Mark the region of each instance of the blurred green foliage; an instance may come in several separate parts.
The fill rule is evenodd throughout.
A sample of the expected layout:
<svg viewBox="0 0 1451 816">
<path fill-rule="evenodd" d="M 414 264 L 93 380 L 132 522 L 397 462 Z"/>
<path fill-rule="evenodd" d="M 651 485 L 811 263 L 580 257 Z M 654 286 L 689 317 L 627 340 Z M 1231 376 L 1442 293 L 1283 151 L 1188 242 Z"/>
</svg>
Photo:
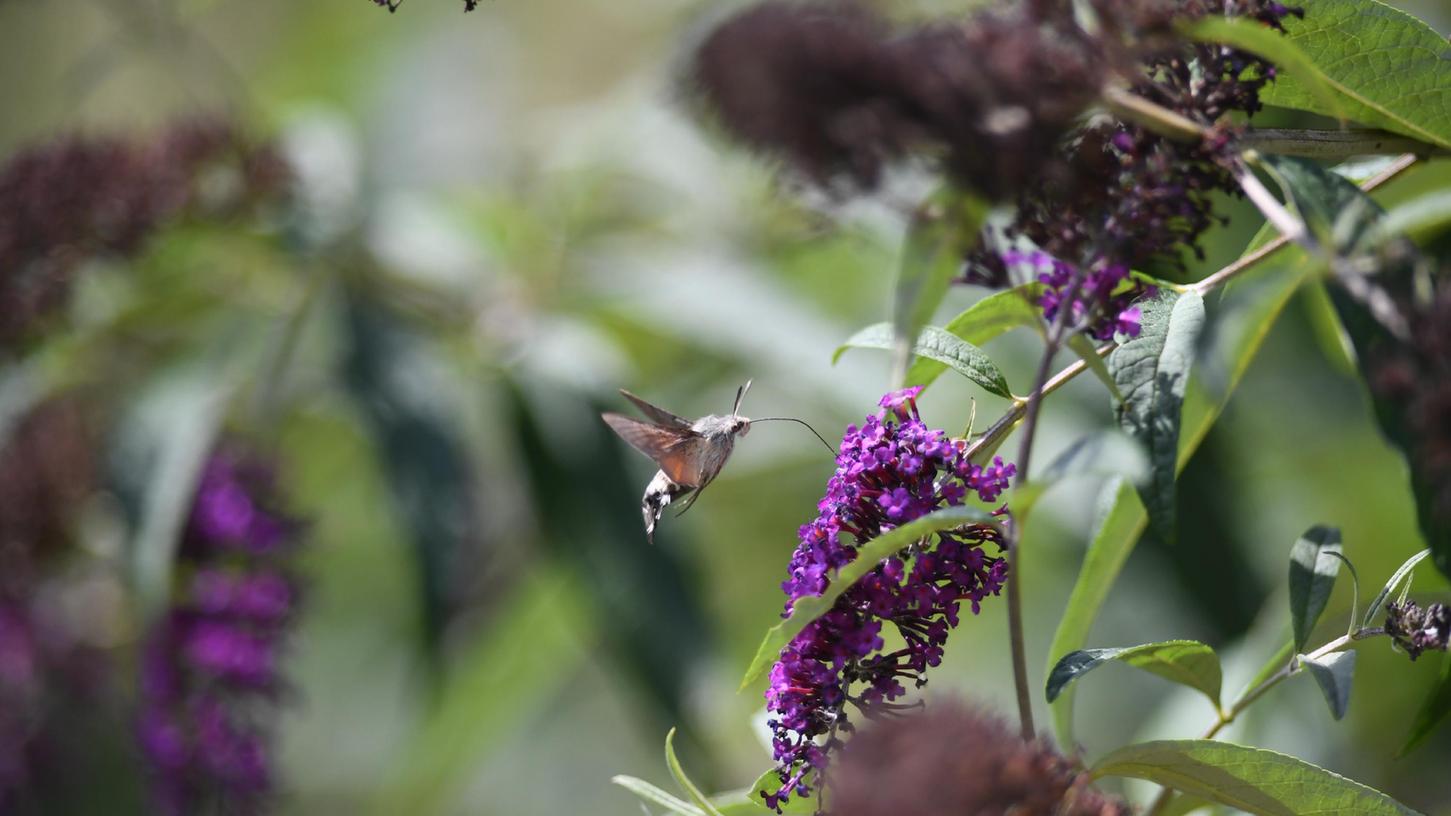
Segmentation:
<svg viewBox="0 0 1451 816">
<path fill-rule="evenodd" d="M 718 142 L 691 117 L 676 82 L 681 51 L 719 10 L 701 2 L 488 2 L 466 17 L 448 0 L 410 0 L 393 16 L 362 0 L 9 0 L 0 3 L 0 155 L 69 131 L 145 133 L 186 114 L 229 113 L 276 142 L 300 171 L 300 208 L 260 230 L 189 224 L 162 233 L 134 263 L 86 270 L 60 327 L 26 356 L 50 384 L 103 383 L 120 419 L 114 435 L 165 447 L 179 425 L 142 426 L 141 408 L 181 381 L 225 398 L 226 419 L 280 455 L 288 494 L 311 527 L 304 562 L 309 610 L 287 659 L 295 685 L 282 720 L 283 813 L 638 813 L 635 798 L 607 781 L 625 772 L 670 788 L 659 745 L 672 725 L 691 776 L 712 791 L 749 784 L 769 763 L 759 688 L 736 695 L 734 684 L 781 607 L 780 583 L 798 525 L 809 519 L 832 465 L 804 430 L 783 424 L 756 428 L 696 509 L 680 520 L 668 514 L 654 550 L 643 543 L 636 498 L 654 468 L 608 434 L 596 416 L 623 386 L 685 416 L 725 411 L 737 383 L 755 378 L 746 413 L 801 416 L 828 436 L 870 411 L 887 384 L 886 357 L 861 352 L 830 366 L 831 350 L 861 326 L 887 318 L 899 232 L 882 211 L 823 212 L 782 193 L 766 166 Z M 1361 575 L 1375 582 L 1421 546 L 1402 462 L 1377 433 L 1361 389 L 1325 350 L 1310 293 L 1285 315 L 1180 484 L 1179 544 L 1139 548 L 1090 639 L 1097 646 L 1194 637 L 1228 652 L 1226 688 L 1246 679 L 1284 633 L 1283 577 L 1290 544 L 1312 522 L 1338 525 Z M 1402 761 L 1392 759 L 1440 665 L 1434 656 L 1411 664 L 1378 643 L 1361 651 L 1358 688 L 1344 722 L 1332 722 L 1308 679 L 1289 684 L 1232 728 L 1229 737 L 1292 753 L 1378 788 L 1423 811 L 1451 813 L 1451 731 Z M 1038 505 L 1027 561 L 1029 653 L 1045 650 L 1081 559 L 1099 475 L 1057 486 Z M 1143 676 L 1081 689 L 1076 733 L 1090 750 L 1202 730 L 1203 703 Z M 1006 711 L 1012 705 L 1003 609 L 991 602 L 956 634 L 929 693 L 964 692 Z M 1101 385 L 1082 377 L 1047 404 L 1041 461 L 1112 419 Z M 1245 205 L 1226 202 L 1233 221 L 1210 234 L 1198 275 L 1239 254 L 1260 222 Z M 924 399 L 924 417 L 954 431 L 967 423 L 975 391 L 953 376 Z M 987 345 L 1011 383 L 1026 391 L 1034 351 L 1028 337 L 1006 336 Z M 96 777 L 120 802 L 135 802 L 134 780 L 112 772 Z M 1340 582 L 1321 627 L 1342 627 L 1350 589 Z M 1442 160 L 1394 183 L 1408 193 L 1448 170 Z M 1414 8 L 1446 32 L 1451 19 L 1433 0 Z M 954 290 L 938 316 L 954 314 L 981 294 Z M 894 2 L 909 17 L 962 4 Z M 1420 570 L 1416 593 L 1445 591 L 1444 581 Z M 979 423 L 1003 404 L 976 393 Z M 126 752 L 113 727 L 96 751 Z"/>
</svg>

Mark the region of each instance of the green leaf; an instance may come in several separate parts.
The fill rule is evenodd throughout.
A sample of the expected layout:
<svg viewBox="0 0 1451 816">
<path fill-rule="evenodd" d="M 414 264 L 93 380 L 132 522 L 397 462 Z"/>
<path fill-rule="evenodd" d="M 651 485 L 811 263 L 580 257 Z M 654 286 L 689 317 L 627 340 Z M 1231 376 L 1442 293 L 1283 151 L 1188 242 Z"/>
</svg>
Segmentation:
<svg viewBox="0 0 1451 816">
<path fill-rule="evenodd" d="M 907 235 L 896 285 L 892 318 L 896 379 L 904 378 L 911 351 L 921 328 L 929 322 L 961 267 L 964 256 L 975 244 L 988 211 L 985 203 L 968 194 L 953 190 L 944 190 L 937 193 L 916 213 Z"/>
<path fill-rule="evenodd" d="M 1049 650 L 1049 674 L 1055 662 L 1054 655 L 1063 655 L 1082 648 L 1094 621 L 1146 522 L 1146 514 L 1133 485 L 1123 478 L 1115 478 L 1106 483 L 1098 499 L 1097 522 L 1083 562 Z M 1052 703 L 1055 729 L 1060 745 L 1067 747 L 1075 744 L 1072 731 L 1074 688 L 1068 687 Z"/>
<path fill-rule="evenodd" d="M 1091 772 L 1094 777 L 1119 776 L 1145 779 L 1188 794 L 1262 816 L 1302 816 L 1306 814 L 1356 816 L 1409 816 L 1416 813 L 1380 792 L 1294 757 L 1263 749 L 1210 740 L 1173 740 L 1148 742 L 1124 747 L 1101 759 Z"/>
<path fill-rule="evenodd" d="M 1123 398 L 1117 383 L 1111 375 L 1103 358 L 1088 337 L 1082 334 L 1074 334 L 1069 337 L 1068 346 L 1086 365 L 1093 374 L 1105 385 L 1116 402 L 1122 402 Z"/>
<path fill-rule="evenodd" d="M 1372 600 L 1367 607 L 1361 622 L 1362 627 L 1369 627 L 1385 601 L 1400 583 L 1403 578 L 1422 560 L 1431 554 L 1429 549 L 1424 549 L 1407 559 L 1392 575 L 1383 588 Z"/>
<path fill-rule="evenodd" d="M 1402 757 L 1423 742 L 1451 713 L 1451 655 L 1442 658 L 1442 674 L 1418 711 L 1405 743 L 1397 755 Z"/>
<path fill-rule="evenodd" d="M 202 470 L 219 432 L 233 389 L 217 368 L 194 367 L 164 373 L 129 410 L 127 421 L 120 422 L 114 452 L 123 489 L 135 497 L 136 515 L 131 526 L 134 531 L 129 547 L 136 590 L 148 616 L 164 608 L 169 598 L 174 557 Z"/>
<path fill-rule="evenodd" d="M 926 326 L 920 330 L 912 352 L 916 357 L 929 359 L 950 367 L 990 393 L 1007 398 L 1012 398 L 1005 376 L 981 349 L 938 327 Z M 837 349 L 833 357 L 834 364 L 848 348 L 894 349 L 895 345 L 894 329 L 890 324 L 880 323 L 866 328 L 856 333 Z"/>
<path fill-rule="evenodd" d="M 877 566 L 880 561 L 929 534 L 966 524 L 997 524 L 996 519 L 988 511 L 968 506 L 950 506 L 935 511 L 885 533 L 860 546 L 856 558 L 838 571 L 835 578 L 820 596 L 805 596 L 796 600 L 790 616 L 768 630 L 739 686 L 743 690 L 774 663 L 782 649 L 810 623 L 830 609 L 843 592 Z"/>
<path fill-rule="evenodd" d="M 942 329 L 974 346 L 980 346 L 1014 328 L 1028 326 L 1039 327 L 1041 311 L 1035 304 L 1041 290 L 1041 284 L 1031 283 L 992 294 L 980 300 L 947 323 Z M 909 368 L 906 381 L 908 385 L 928 386 L 946 369 L 946 365 L 930 358 L 918 357 Z"/>
<path fill-rule="evenodd" d="M 1302 651 L 1327 603 L 1342 561 L 1335 556 L 1341 552 L 1341 534 L 1338 528 L 1317 525 L 1304 533 L 1293 545 L 1289 569 L 1289 587 L 1291 616 L 1295 651 Z"/>
<path fill-rule="evenodd" d="M 1304 666 L 1309 670 L 1325 697 L 1334 719 L 1338 720 L 1342 719 L 1348 707 L 1357 652 L 1351 651 L 1343 651 L 1329 654 L 1313 660 L 1304 656 L 1300 658 Z"/>
<path fill-rule="evenodd" d="M 668 811 L 683 816 L 704 816 L 704 811 L 639 778 L 625 775 L 617 775 L 611 778 L 611 782 L 630 791 L 643 800 L 662 807 Z"/>
<path fill-rule="evenodd" d="M 1049 673 L 1046 688 L 1047 701 L 1052 703 L 1066 686 L 1084 674 L 1105 663 L 1116 660 L 1203 692 L 1218 709 L 1222 680 L 1222 671 L 1218 657 L 1210 646 L 1191 640 L 1174 640 L 1121 648 L 1079 650 L 1065 655 Z"/>
<path fill-rule="evenodd" d="M 676 728 L 671 728 L 666 737 L 664 749 L 667 764 L 672 775 L 676 781 L 705 816 L 723 816 L 720 812 L 690 779 L 685 773 L 680 763 L 673 747 L 673 740 L 676 732 Z"/>
<path fill-rule="evenodd" d="M 1414 17 L 1375 0 L 1317 0 L 1308 6 L 1304 20 L 1288 18 L 1284 21 L 1288 39 L 1318 67 L 1341 100 L 1339 107 L 1352 119 L 1412 137 L 1445 148 L 1451 148 L 1451 44 L 1429 26 Z M 1261 91 L 1261 99 L 1268 104 L 1337 116 L 1337 110 L 1327 105 L 1293 73 L 1280 77 Z"/>
<path fill-rule="evenodd" d="M 1330 80 L 1308 55 L 1292 40 L 1259 22 L 1244 18 L 1216 17 L 1210 16 L 1181 27 L 1186 35 L 1199 42 L 1229 45 L 1240 51 L 1255 55 L 1275 64 L 1277 81 L 1286 76 L 1293 77 L 1329 116 L 1344 120 L 1346 105 Z"/>
<path fill-rule="evenodd" d="M 1298 157 L 1280 156 L 1265 156 L 1260 163 L 1275 179 L 1284 192 L 1291 206 L 1300 216 L 1318 243 L 1340 255 L 1349 255 L 1367 248 L 1380 237 L 1379 224 L 1385 212 L 1379 205 L 1350 181 L 1310 160 Z"/>
<path fill-rule="evenodd" d="M 1175 493 L 1181 413 L 1190 368 L 1195 355 L 1197 341 L 1204 324 L 1204 303 L 1198 293 L 1188 292 L 1181 295 L 1165 294 L 1143 306 L 1143 322 L 1140 335 L 1115 350 L 1108 358 L 1108 367 L 1124 398 L 1118 409 L 1119 425 L 1145 448 L 1150 470 L 1143 499 L 1154 531 L 1167 542 L 1174 539 Z"/>
<path fill-rule="evenodd" d="M 1424 245 L 1451 230 L 1451 189 L 1442 189 L 1429 192 L 1390 209 L 1380 225 L 1382 236 L 1404 235 L 1419 245 Z"/>
</svg>

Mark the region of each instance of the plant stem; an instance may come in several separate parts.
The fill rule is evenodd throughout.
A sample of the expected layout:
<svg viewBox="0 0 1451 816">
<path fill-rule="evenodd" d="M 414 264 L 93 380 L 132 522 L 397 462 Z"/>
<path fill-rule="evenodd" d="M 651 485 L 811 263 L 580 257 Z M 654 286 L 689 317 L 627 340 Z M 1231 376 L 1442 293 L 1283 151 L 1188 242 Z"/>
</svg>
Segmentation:
<svg viewBox="0 0 1451 816">
<path fill-rule="evenodd" d="M 1384 634 L 1384 629 L 1361 628 L 1334 639 L 1302 657 L 1295 657 L 1277 672 L 1256 686 L 1246 690 L 1228 710 L 1219 712 L 1215 720 L 1203 733 L 1199 739 L 1208 740 L 1215 738 L 1221 730 L 1231 724 L 1246 709 L 1278 684 L 1300 672 L 1306 661 L 1313 661 L 1343 650 L 1355 641 Z M 1145 812 L 1145 816 L 1158 816 L 1173 795 L 1173 788 L 1164 787 Z"/>
<path fill-rule="evenodd" d="M 1264 128 L 1247 130 L 1238 138 L 1238 145 L 1265 153 L 1335 160 L 1356 156 L 1410 153 L 1421 156 L 1447 155 L 1446 149 L 1404 136 L 1377 129 L 1357 129 L 1335 130 Z"/>
<path fill-rule="evenodd" d="M 1118 118 L 1138 124 L 1153 132 L 1174 140 L 1192 142 L 1202 140 L 1207 132 L 1206 128 L 1181 114 L 1163 107 L 1124 88 L 1114 85 L 1110 85 L 1101 90 L 1101 98 L 1110 111 Z"/>
<path fill-rule="evenodd" d="M 1063 302 L 1045 339 L 1045 346 L 1032 388 L 1027 397 L 1023 415 L 1023 433 L 1018 460 L 1017 486 L 1028 483 L 1031 456 L 1042 399 L 1046 395 L 1052 361 L 1068 333 L 1072 306 L 1083 286 L 1084 273 L 1079 271 Z M 1019 575 L 1021 564 L 1021 527 L 1015 523 L 1010 530 L 1009 565 L 1007 580 L 1007 597 L 1011 654 L 1022 738 L 1027 743 L 1036 737 L 1027 672 L 1022 615 L 1021 585 Z"/>
</svg>

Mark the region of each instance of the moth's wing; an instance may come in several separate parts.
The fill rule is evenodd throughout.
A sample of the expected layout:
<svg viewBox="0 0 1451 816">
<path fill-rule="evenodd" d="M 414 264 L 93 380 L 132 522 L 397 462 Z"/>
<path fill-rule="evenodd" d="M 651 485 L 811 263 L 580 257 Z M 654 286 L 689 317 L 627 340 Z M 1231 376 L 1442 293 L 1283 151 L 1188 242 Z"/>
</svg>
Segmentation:
<svg viewBox="0 0 1451 816">
<path fill-rule="evenodd" d="M 718 474 L 731 454 L 733 447 L 733 439 L 728 438 L 725 446 L 715 458 L 707 457 L 701 457 L 698 461 L 702 462 L 703 468 L 709 470 L 700 474 L 699 483 L 695 490 L 684 503 L 676 514 L 676 518 L 682 515 L 689 509 Z"/>
<path fill-rule="evenodd" d="M 705 443 L 704 438 L 690 430 L 680 430 L 651 425 L 616 413 L 604 413 L 601 418 L 622 438 L 633 447 L 653 460 L 671 480 L 681 485 L 693 487 L 699 484 L 701 477 L 699 470 L 700 452 L 699 446 Z"/>
<path fill-rule="evenodd" d="M 619 389 L 621 394 L 635 405 L 639 410 L 656 423 L 678 429 L 689 429 L 692 423 L 685 419 L 658 407 L 635 395 L 623 389 Z"/>
</svg>

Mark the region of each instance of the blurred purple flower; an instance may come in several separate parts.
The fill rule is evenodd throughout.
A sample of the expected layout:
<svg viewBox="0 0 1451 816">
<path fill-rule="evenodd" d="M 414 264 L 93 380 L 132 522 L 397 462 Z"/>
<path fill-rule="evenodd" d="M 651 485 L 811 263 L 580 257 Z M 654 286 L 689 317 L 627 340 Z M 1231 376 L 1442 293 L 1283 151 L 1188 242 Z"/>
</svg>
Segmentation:
<svg viewBox="0 0 1451 816">
<path fill-rule="evenodd" d="M 263 811 L 272 782 L 267 749 L 270 735 L 254 715 L 271 700 L 282 683 L 278 670 L 279 654 L 297 602 L 297 590 L 281 565 L 297 538 L 298 524 L 274 511 L 270 470 L 257 460 L 223 450 L 211 456 L 200 480 L 178 565 L 191 571 L 183 593 L 152 630 L 141 665 L 142 713 L 138 725 L 138 741 L 153 770 L 153 803 L 161 813 L 194 813 L 206 800 L 226 801 L 229 812 L 256 813 Z"/>
<path fill-rule="evenodd" d="M 905 692 L 904 679 L 922 687 L 927 667 L 939 664 L 948 631 L 959 623 L 959 605 L 966 600 L 975 615 L 983 598 L 998 593 L 1006 576 L 1007 561 L 982 552 L 987 543 L 1002 548 L 999 529 L 989 524 L 972 524 L 935 534 L 935 547 L 914 546 L 882 561 L 782 650 L 772 670 L 766 696 L 780 788 L 762 793 L 768 806 L 778 810 L 793 795 L 808 796 L 832 754 L 842 744 L 838 734 L 851 730 L 845 705 L 848 701 L 867 712 L 890 709 Z M 942 430 L 930 429 L 919 418 L 915 399 L 920 389 L 906 389 L 883 396 L 880 413 L 867 417 L 862 427 L 848 426 L 840 445 L 836 472 L 829 481 L 816 519 L 803 527 L 782 588 L 788 597 L 786 615 L 799 598 L 823 594 L 831 580 L 831 573 L 857 558 L 858 547 L 885 532 L 944 506 L 960 504 L 969 489 L 985 502 L 993 502 L 1007 486 L 1016 469 L 997 458 L 988 468 L 971 463 Z M 900 649 L 884 654 L 883 623 L 891 622 L 906 644 Z"/>
</svg>

